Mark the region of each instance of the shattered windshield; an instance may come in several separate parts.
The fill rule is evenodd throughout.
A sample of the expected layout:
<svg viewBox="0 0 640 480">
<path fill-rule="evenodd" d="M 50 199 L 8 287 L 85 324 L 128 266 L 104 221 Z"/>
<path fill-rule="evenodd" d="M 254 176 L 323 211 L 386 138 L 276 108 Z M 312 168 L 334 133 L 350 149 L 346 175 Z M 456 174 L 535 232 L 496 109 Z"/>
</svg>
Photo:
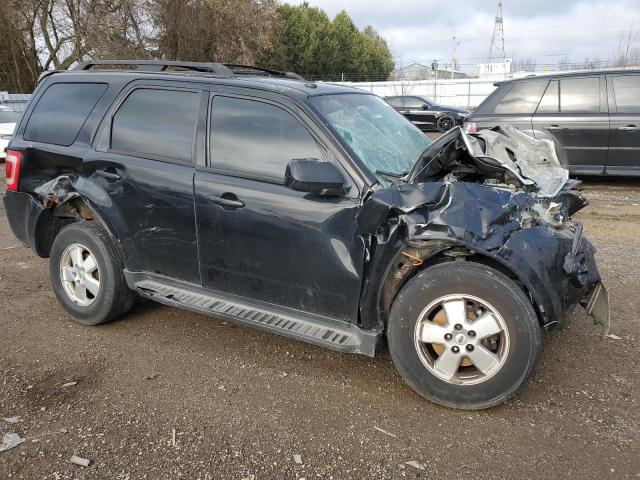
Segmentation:
<svg viewBox="0 0 640 480">
<path fill-rule="evenodd" d="M 311 98 L 311 102 L 317 110 L 365 165 L 382 180 L 383 176 L 375 172 L 385 172 L 393 174 L 401 174 L 409 171 L 417 159 L 431 142 L 425 135 L 382 99 L 373 95 L 356 93 L 319 96 Z"/>
</svg>

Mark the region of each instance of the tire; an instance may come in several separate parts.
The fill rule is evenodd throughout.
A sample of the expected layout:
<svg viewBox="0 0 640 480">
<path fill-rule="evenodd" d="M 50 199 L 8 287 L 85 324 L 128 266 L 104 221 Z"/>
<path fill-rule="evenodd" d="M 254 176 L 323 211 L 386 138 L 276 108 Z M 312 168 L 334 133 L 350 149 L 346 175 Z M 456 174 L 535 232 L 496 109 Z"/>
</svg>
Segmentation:
<svg viewBox="0 0 640 480">
<path fill-rule="evenodd" d="M 444 116 L 439 117 L 436 123 L 438 131 L 443 133 L 449 130 L 454 127 L 455 127 L 456 123 L 454 119 L 448 115 L 444 115 Z"/>
<path fill-rule="evenodd" d="M 477 263 L 456 261 L 439 264 L 428 268 L 412 278 L 396 297 L 391 309 L 387 332 L 388 347 L 394 364 L 405 381 L 419 394 L 439 405 L 468 410 L 488 408 L 505 402 L 523 385 L 534 367 L 541 345 L 541 334 L 538 319 L 530 302 L 521 289 L 509 278 L 493 268 Z M 449 318 L 449 311 L 452 318 L 464 318 L 464 327 L 457 331 Z M 433 338 L 439 339 L 443 331 L 444 336 L 443 345 L 428 342 Z M 460 366 L 448 368 L 448 361 L 453 358 L 451 365 L 460 360 Z M 499 329 L 500 333 L 485 338 L 484 334 Z M 446 379 L 454 368 L 458 369 L 453 377 Z M 461 360 L 453 355 L 457 347 Z M 455 316 L 456 311 L 465 313 L 463 317 Z M 486 355 L 487 350 L 493 355 Z"/>
<path fill-rule="evenodd" d="M 111 321 L 129 311 L 135 298 L 135 293 L 128 288 L 124 277 L 122 260 L 115 246 L 103 227 L 93 221 L 82 221 L 65 226 L 54 239 L 50 255 L 50 276 L 54 292 L 59 302 L 72 318 L 83 325 L 97 325 Z M 84 270 L 67 274 L 73 270 L 76 263 L 86 265 L 90 256 L 94 258 L 95 269 L 89 266 Z M 81 291 L 84 284 L 92 286 L 93 293 L 87 286 L 84 297 L 77 294 L 76 286 Z M 84 252 L 84 262 L 73 262 L 79 251 Z M 99 286 L 95 289 L 96 279 Z"/>
</svg>

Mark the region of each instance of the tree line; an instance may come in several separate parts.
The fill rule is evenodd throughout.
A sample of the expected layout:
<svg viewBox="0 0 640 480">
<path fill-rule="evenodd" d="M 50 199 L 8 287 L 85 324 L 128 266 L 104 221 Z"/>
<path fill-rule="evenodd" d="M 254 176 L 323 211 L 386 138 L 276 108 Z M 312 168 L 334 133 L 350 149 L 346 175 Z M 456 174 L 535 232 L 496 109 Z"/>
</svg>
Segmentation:
<svg viewBox="0 0 640 480">
<path fill-rule="evenodd" d="M 50 69 L 67 69 L 83 59 L 159 59 L 250 64 L 296 72 L 309 78 L 387 78 L 395 67 L 387 42 L 370 25 L 360 31 L 344 10 L 331 21 L 323 10 L 304 3 L 297 6 L 279 3 L 275 0 L 4 0 L 0 5 L 0 90 L 31 93 L 41 72 Z"/>
</svg>

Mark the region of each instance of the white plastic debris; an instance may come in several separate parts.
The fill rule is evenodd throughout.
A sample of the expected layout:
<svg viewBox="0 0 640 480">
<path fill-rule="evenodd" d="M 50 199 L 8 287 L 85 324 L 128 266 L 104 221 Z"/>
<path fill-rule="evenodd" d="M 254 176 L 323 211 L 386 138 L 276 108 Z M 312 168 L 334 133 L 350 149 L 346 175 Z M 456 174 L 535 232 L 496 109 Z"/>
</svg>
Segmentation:
<svg viewBox="0 0 640 480">
<path fill-rule="evenodd" d="M 4 417 L 3 420 L 8 423 L 13 424 L 19 423 L 23 420 L 21 416 L 14 416 L 10 417 Z"/>
<path fill-rule="evenodd" d="M 621 340 L 622 338 L 614 334 L 607 334 L 606 337 L 615 340 Z"/>
<path fill-rule="evenodd" d="M 78 382 L 76 381 L 71 381 L 73 382 L 69 382 L 62 385 L 63 388 L 71 387 L 77 385 Z"/>
<path fill-rule="evenodd" d="M 297 454 L 294 454 L 293 457 L 294 462 L 299 465 L 303 464 L 302 458 L 301 455 Z"/>
<path fill-rule="evenodd" d="M 426 465 L 422 463 L 415 460 L 411 460 L 413 461 L 408 461 L 404 463 L 417 469 L 422 471 L 426 470 Z"/>
<path fill-rule="evenodd" d="M 2 445 L 0 447 L 0 452 L 2 452 L 13 448 L 23 443 L 26 439 L 21 438 L 19 434 L 12 432 L 4 433 Z"/>
<path fill-rule="evenodd" d="M 88 467 L 89 466 L 91 461 L 88 459 L 84 458 L 74 455 L 72 455 L 69 461 L 69 463 L 70 463 L 84 467 Z"/>
<path fill-rule="evenodd" d="M 394 438 L 398 438 L 397 437 L 396 435 L 381 428 L 376 426 L 373 427 L 373 428 L 378 431 L 386 435 L 390 436 Z"/>
</svg>

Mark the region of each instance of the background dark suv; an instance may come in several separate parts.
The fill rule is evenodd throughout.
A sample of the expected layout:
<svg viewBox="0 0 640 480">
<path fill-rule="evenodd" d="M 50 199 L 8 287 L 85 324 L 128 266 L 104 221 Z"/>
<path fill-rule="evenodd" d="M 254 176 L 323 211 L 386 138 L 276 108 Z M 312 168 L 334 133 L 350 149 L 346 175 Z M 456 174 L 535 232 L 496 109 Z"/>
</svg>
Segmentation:
<svg viewBox="0 0 640 480">
<path fill-rule="evenodd" d="M 530 77 L 504 82 L 465 120 L 465 129 L 470 132 L 506 124 L 516 127 L 539 139 L 549 139 L 554 141 L 560 162 L 573 174 L 596 175 L 640 175 L 640 71 L 621 70 L 584 73 L 559 74 L 539 77 Z"/>
<path fill-rule="evenodd" d="M 466 110 L 456 107 L 441 105 L 435 103 L 421 96 L 396 96 L 384 97 L 385 101 L 403 115 L 422 131 L 436 131 L 445 132 L 458 125 L 462 125 L 463 120 L 469 114 Z"/>
</svg>

